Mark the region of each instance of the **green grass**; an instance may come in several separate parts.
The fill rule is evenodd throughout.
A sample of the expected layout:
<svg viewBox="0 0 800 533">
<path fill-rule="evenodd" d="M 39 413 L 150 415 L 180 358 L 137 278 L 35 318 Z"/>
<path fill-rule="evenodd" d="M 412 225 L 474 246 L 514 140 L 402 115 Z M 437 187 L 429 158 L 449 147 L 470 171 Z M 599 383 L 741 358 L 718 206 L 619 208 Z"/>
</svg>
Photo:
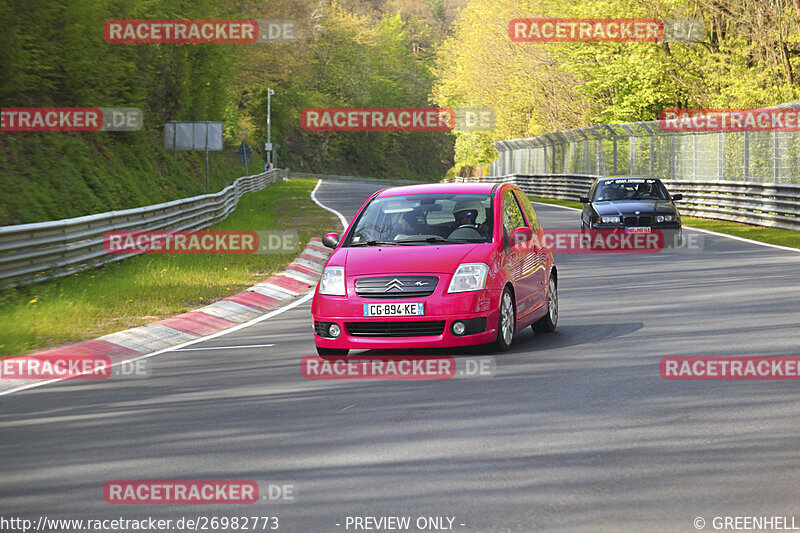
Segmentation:
<svg viewBox="0 0 800 533">
<path fill-rule="evenodd" d="M 150 205 L 205 193 L 205 154 L 200 152 L 178 152 L 174 154 L 164 149 L 160 132 L 27 132 L 23 133 L 3 132 L 0 139 L 0 226 L 46 221 Z M 209 153 L 209 179 L 211 192 L 216 192 L 236 178 L 245 174 L 244 166 L 239 164 L 233 147 L 227 146 L 224 152 Z M 255 173 L 259 168 L 255 160 L 249 169 Z"/>
<path fill-rule="evenodd" d="M 582 205 L 581 203 L 576 201 L 556 199 L 535 197 L 528 197 L 533 202 L 537 202 L 550 204 L 557 205 L 574 208 L 581 209 Z"/>
<path fill-rule="evenodd" d="M 800 231 L 749 225 L 740 223 L 714 220 L 708 219 L 684 216 L 682 219 L 684 225 L 699 228 L 741 237 L 761 242 L 793 247 L 800 248 Z"/>
<path fill-rule="evenodd" d="M 261 255 L 142 255 L 68 277 L 14 289 L 5 289 L 0 296 L 0 354 L 17 355 L 48 347 L 79 341 L 151 322 L 209 304 L 215 300 L 238 292 L 262 280 L 292 261 L 297 252 L 287 254 Z M 244 196 L 235 211 L 225 220 L 209 229 L 222 230 L 295 230 L 300 238 L 299 251 L 311 237 L 338 230 L 340 225 L 333 215 L 315 205 L 309 198 L 316 180 L 298 179 L 273 184 L 261 191 Z"/>
<path fill-rule="evenodd" d="M 682 220 L 684 225 L 745 238 L 761 242 L 800 248 L 800 231 L 749 225 L 740 223 L 693 217 L 683 216 Z M 544 198 L 530 197 L 531 201 L 576 208 L 580 209 L 582 204 L 576 201 Z"/>
</svg>

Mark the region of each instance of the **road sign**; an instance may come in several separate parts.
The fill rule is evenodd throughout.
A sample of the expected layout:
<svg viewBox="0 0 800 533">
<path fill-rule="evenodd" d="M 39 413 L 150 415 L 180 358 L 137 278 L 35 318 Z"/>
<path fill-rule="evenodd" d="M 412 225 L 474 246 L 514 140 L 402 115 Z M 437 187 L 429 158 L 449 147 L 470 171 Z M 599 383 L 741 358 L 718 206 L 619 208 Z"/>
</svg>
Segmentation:
<svg viewBox="0 0 800 533">
<path fill-rule="evenodd" d="M 252 156 L 252 151 L 246 143 L 245 141 L 242 141 L 237 151 L 238 156 L 241 163 L 246 164 L 252 161 L 251 154 Z"/>
<path fill-rule="evenodd" d="M 223 131 L 222 122 L 181 122 L 171 121 L 164 124 L 164 132 L 165 148 L 171 151 L 221 151 L 223 147 Z"/>
<path fill-rule="evenodd" d="M 265 143 L 264 148 L 266 153 L 267 152 L 271 152 L 273 148 L 272 143 Z"/>
</svg>

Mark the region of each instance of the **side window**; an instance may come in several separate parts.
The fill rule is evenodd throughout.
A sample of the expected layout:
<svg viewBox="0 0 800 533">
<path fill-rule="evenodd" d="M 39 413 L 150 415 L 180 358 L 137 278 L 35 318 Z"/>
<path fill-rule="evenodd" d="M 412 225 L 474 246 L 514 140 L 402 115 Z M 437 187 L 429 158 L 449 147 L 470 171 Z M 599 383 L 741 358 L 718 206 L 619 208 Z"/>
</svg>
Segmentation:
<svg viewBox="0 0 800 533">
<path fill-rule="evenodd" d="M 515 229 L 526 225 L 522 212 L 511 190 L 509 190 L 504 194 L 503 201 L 503 222 L 506 235 L 510 235 Z"/>
<path fill-rule="evenodd" d="M 529 227 L 535 231 L 537 231 L 541 229 L 536 213 L 530 201 L 525 193 L 517 190 L 515 193 L 519 202 L 522 207 L 529 224 Z"/>
</svg>

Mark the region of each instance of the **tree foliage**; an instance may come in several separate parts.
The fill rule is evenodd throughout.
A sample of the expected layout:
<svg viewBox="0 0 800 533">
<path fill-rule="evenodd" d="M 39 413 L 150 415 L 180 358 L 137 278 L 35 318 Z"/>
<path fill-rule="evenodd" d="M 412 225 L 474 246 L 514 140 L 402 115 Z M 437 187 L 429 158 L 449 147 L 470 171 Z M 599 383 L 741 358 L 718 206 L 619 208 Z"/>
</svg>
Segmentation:
<svg viewBox="0 0 800 533">
<path fill-rule="evenodd" d="M 445 107 L 470 102 L 493 106 L 498 116 L 497 129 L 485 135 L 459 134 L 456 144 L 456 172 L 464 172 L 495 159 L 497 154 L 490 146 L 491 141 L 532 136 L 546 132 L 597 123 L 656 119 L 661 110 L 668 107 L 705 107 L 728 108 L 765 106 L 800 99 L 800 0 L 528 0 L 521 2 L 506 0 L 469 0 L 455 23 L 455 34 L 441 46 L 437 64 L 438 79 L 433 92 L 436 103 Z M 621 43 L 518 43 L 510 41 L 507 30 L 510 19 L 537 17 L 700 19 L 705 29 L 705 37 L 697 42 Z"/>
</svg>

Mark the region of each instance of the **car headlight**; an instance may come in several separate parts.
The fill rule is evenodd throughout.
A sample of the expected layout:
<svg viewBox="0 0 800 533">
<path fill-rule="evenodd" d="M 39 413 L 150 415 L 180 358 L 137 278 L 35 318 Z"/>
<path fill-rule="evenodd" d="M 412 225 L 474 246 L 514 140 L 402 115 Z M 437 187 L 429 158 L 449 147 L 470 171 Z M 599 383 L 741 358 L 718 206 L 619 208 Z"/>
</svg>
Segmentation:
<svg viewBox="0 0 800 533">
<path fill-rule="evenodd" d="M 465 263 L 459 265 L 451 281 L 447 293 L 453 293 L 475 291 L 484 289 L 489 269 L 488 265 L 481 263 Z"/>
<path fill-rule="evenodd" d="M 326 267 L 323 271 L 319 285 L 319 293 L 325 295 L 332 295 L 345 296 L 345 284 L 344 267 Z"/>
<path fill-rule="evenodd" d="M 675 218 L 674 216 L 670 215 L 660 215 L 656 216 L 656 222 L 660 223 L 667 222 L 671 222 L 676 219 Z"/>
<path fill-rule="evenodd" d="M 620 223 L 621 219 L 620 216 L 600 216 L 599 218 L 601 223 L 606 224 L 616 224 Z"/>
</svg>

